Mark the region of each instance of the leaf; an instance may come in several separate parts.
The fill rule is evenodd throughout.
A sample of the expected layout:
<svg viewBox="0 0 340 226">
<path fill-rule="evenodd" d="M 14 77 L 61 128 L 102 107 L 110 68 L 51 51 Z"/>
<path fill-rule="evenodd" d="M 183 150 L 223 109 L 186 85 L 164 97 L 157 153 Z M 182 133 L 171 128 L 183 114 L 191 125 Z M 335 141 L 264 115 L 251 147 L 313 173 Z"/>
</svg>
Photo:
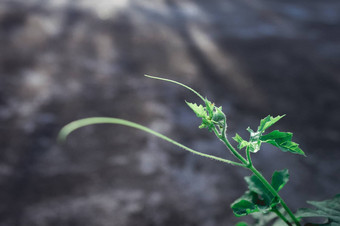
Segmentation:
<svg viewBox="0 0 340 226">
<path fill-rule="evenodd" d="M 205 102 L 206 108 L 207 111 L 209 116 L 212 116 L 213 115 L 214 105 L 212 102 L 210 102 L 206 97 L 204 101 Z"/>
<path fill-rule="evenodd" d="M 255 192 L 257 195 L 256 203 L 261 209 L 266 210 L 271 208 L 271 206 L 275 205 L 278 203 L 277 200 L 274 200 L 274 196 L 272 194 L 264 185 L 258 178 L 256 175 L 251 175 L 253 176 L 245 177 L 246 182 L 248 183 L 248 187 L 250 191 Z"/>
<path fill-rule="evenodd" d="M 273 140 L 267 139 L 268 140 L 263 140 L 261 139 L 262 135 L 265 131 L 267 129 L 278 121 L 285 116 L 285 115 L 274 117 L 273 117 L 269 115 L 268 116 L 261 120 L 259 125 L 257 131 L 253 131 L 249 126 L 247 130 L 250 134 L 249 142 L 244 141 L 239 135 L 237 135 L 233 138 L 239 143 L 239 149 L 246 147 L 248 147 L 250 152 L 251 152 L 255 153 L 259 151 L 262 143 L 263 142 L 271 143 L 281 148 L 282 150 L 300 154 L 304 154 L 301 149 L 299 149 L 297 144 L 288 139 L 286 142 L 282 142 L 280 143 L 281 145 L 276 144 Z"/>
<path fill-rule="evenodd" d="M 257 205 L 255 204 L 253 199 L 254 199 L 256 194 L 254 192 L 250 192 L 248 190 L 245 194 L 231 204 L 231 209 L 232 209 L 235 216 L 244 216 L 255 212 L 259 212 L 259 209 Z"/>
<path fill-rule="evenodd" d="M 234 138 L 239 144 L 238 146 L 240 150 L 245 147 L 248 147 L 250 152 L 255 153 L 259 151 L 262 143 L 263 142 L 271 144 L 277 147 L 281 150 L 285 152 L 290 152 L 296 154 L 305 155 L 305 153 L 300 149 L 298 144 L 292 141 L 293 134 L 289 132 L 282 132 L 275 130 L 266 135 L 262 135 L 265 131 L 267 129 L 278 121 L 286 115 L 274 117 L 268 115 L 266 118 L 262 119 L 259 126 L 256 132 L 251 129 L 248 126 L 247 130 L 250 134 L 249 142 L 245 141 L 237 134 Z"/>
<path fill-rule="evenodd" d="M 213 121 L 216 122 L 220 123 L 222 120 L 222 123 L 225 119 L 225 115 L 222 111 L 222 107 L 215 107 L 214 110 L 212 118 Z"/>
<path fill-rule="evenodd" d="M 285 152 L 290 152 L 296 154 L 305 155 L 305 153 L 300 149 L 298 144 L 294 142 L 291 141 L 292 139 L 293 134 L 289 132 L 281 132 L 277 130 L 275 130 L 270 133 L 266 135 L 261 136 L 260 139 L 263 142 L 265 142 L 273 145 L 277 147 L 281 150 Z"/>
<path fill-rule="evenodd" d="M 251 176 L 245 177 L 245 179 L 248 184 L 248 186 L 249 190 L 254 192 L 260 195 L 266 203 L 268 205 L 272 204 L 272 203 L 277 201 L 272 199 L 274 199 L 274 197 L 272 194 L 258 178 L 255 174 Z M 287 169 L 286 169 L 279 171 L 275 171 L 272 176 L 271 186 L 272 184 L 272 186 L 277 192 L 282 189 L 284 185 L 288 182 L 289 178 L 289 174 Z"/>
<path fill-rule="evenodd" d="M 271 211 L 272 207 L 276 206 L 279 202 L 277 198 L 272 194 L 258 178 L 256 175 L 244 177 L 248 185 L 248 191 L 242 196 L 234 202 L 231 206 L 235 215 L 238 216 L 242 216 L 257 212 L 267 213 L 267 212 Z M 275 190 L 278 191 L 288 182 L 289 174 L 287 169 L 279 171 L 275 171 L 272 176 L 272 185 Z"/>
<path fill-rule="evenodd" d="M 226 117 L 224 113 L 222 111 L 222 107 L 217 107 L 212 103 L 209 100 L 205 99 L 204 102 L 205 100 L 206 107 L 201 106 L 203 105 L 198 105 L 195 103 L 186 102 L 190 108 L 194 111 L 197 116 L 198 117 L 202 118 L 202 122 L 199 128 L 208 128 L 210 132 L 211 131 L 217 126 L 221 131 L 222 128 L 226 128 Z"/>
<path fill-rule="evenodd" d="M 198 117 L 202 118 L 206 118 L 208 116 L 207 113 L 205 109 L 202 105 L 198 105 L 195 103 L 191 103 L 186 101 L 187 105 L 192 109 L 197 116 Z"/>
<path fill-rule="evenodd" d="M 322 217 L 327 219 L 326 223 L 321 225 L 326 225 L 333 226 L 340 225 L 340 194 L 336 194 L 332 199 L 321 201 L 308 201 L 306 202 L 316 207 L 316 209 L 312 209 L 306 208 L 299 209 L 296 215 L 298 217 Z"/>
<path fill-rule="evenodd" d="M 281 132 L 277 130 L 275 130 L 270 133 L 262 136 L 261 137 L 260 139 L 263 141 L 266 140 L 274 140 L 280 143 L 291 140 L 292 138 L 292 133 L 288 132 Z"/>
<path fill-rule="evenodd" d="M 241 149 L 248 146 L 249 144 L 250 143 L 246 141 L 236 133 L 235 137 L 232 138 L 237 142 L 238 142 L 238 147 L 237 145 L 238 149 L 242 150 Z"/>
<path fill-rule="evenodd" d="M 274 117 L 273 117 L 269 115 L 266 118 L 262 119 L 258 128 L 258 131 L 262 133 L 267 129 L 278 121 L 285 116 L 285 115 Z"/>
<path fill-rule="evenodd" d="M 268 116 L 260 121 L 260 124 L 256 132 L 252 130 L 252 129 L 248 127 L 247 130 L 248 131 L 250 132 L 249 146 L 249 150 L 254 153 L 255 153 L 260 150 L 261 145 L 261 141 L 260 138 L 265 131 L 267 129 L 281 119 L 285 115 L 274 117 L 268 115 Z"/>
<path fill-rule="evenodd" d="M 288 169 L 284 169 L 284 170 L 274 172 L 272 177 L 271 184 L 276 191 L 280 191 L 287 182 L 288 182 L 289 178 L 289 174 Z"/>
<path fill-rule="evenodd" d="M 197 105 L 196 103 L 191 103 L 186 101 L 187 105 L 193 110 L 197 117 L 202 118 L 202 122 L 199 128 L 208 128 L 210 130 L 212 129 L 213 125 L 209 118 L 208 114 L 206 110 L 206 108 L 201 105 Z"/>
</svg>

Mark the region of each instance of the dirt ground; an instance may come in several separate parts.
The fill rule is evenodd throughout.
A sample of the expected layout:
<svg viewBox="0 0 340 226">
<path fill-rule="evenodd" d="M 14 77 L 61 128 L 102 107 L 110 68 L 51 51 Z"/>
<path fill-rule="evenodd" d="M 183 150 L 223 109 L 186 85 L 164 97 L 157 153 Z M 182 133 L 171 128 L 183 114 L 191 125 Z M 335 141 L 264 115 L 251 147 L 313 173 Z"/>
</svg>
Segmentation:
<svg viewBox="0 0 340 226">
<path fill-rule="evenodd" d="M 236 132 L 247 138 L 246 127 L 256 128 L 260 119 L 268 115 L 286 115 L 274 129 L 294 132 L 294 139 L 307 154 L 307 158 L 283 152 L 264 144 L 262 151 L 254 155 L 254 163 L 269 178 L 273 171 L 289 168 L 291 180 L 281 192 L 287 203 L 294 211 L 300 207 L 307 207 L 306 200 L 320 200 L 327 199 L 340 192 L 340 116 L 340 2 L 335 0 L 316 1 L 214 0 L 209 1 L 141 0 L 89 1 L 27 0 L 27 1 L 0 1 L 0 226 L 14 225 L 21 226 L 67 225 L 96 226 L 210 226 L 233 225 L 243 219 L 234 217 L 229 205 L 247 190 L 243 176 L 250 175 L 247 171 L 195 156 L 149 135 L 125 127 L 104 125 L 87 127 L 73 133 L 64 144 L 57 144 L 56 137 L 62 126 L 73 120 L 93 116 L 119 117 L 143 124 L 197 150 L 223 157 L 231 157 L 217 139 L 207 131 L 198 129 L 199 121 L 183 101 L 200 101 L 194 95 L 181 87 L 145 78 L 143 74 L 166 77 L 186 83 L 224 108 L 228 118 L 228 133 L 231 138 Z"/>
</svg>

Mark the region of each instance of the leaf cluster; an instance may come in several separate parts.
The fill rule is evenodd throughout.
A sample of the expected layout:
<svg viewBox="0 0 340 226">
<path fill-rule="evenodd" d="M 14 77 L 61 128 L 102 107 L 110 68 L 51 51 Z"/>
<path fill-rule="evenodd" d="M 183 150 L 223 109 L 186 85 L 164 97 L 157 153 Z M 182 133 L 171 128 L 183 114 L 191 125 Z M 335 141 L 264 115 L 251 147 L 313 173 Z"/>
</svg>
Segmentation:
<svg viewBox="0 0 340 226">
<path fill-rule="evenodd" d="M 197 103 L 191 103 L 186 101 L 187 105 L 193 110 L 197 117 L 201 118 L 202 122 L 199 128 L 206 128 L 210 131 L 212 131 L 216 128 L 220 130 L 220 132 L 224 129 L 226 128 L 226 117 L 224 113 L 222 111 L 222 106 L 218 107 L 215 106 L 214 103 L 210 102 L 207 98 L 204 99 L 205 105 L 206 106 L 200 105 L 195 104 Z"/>
<path fill-rule="evenodd" d="M 279 203 L 279 201 L 264 185 L 258 178 L 256 175 L 255 175 L 245 177 L 245 181 L 247 182 L 249 190 L 245 192 L 245 194 L 231 204 L 231 209 L 232 207 L 233 213 L 237 216 L 243 216 L 254 213 L 259 212 L 266 213 L 274 210 L 272 208 L 276 208 Z M 289 178 L 289 174 L 287 169 L 279 171 L 275 171 L 272 176 L 271 185 L 277 192 L 282 189 L 284 185 L 288 182 Z"/>
<path fill-rule="evenodd" d="M 238 144 L 237 148 L 241 149 L 245 148 L 251 152 L 255 153 L 259 151 L 262 143 L 268 143 L 273 145 L 277 147 L 281 150 L 285 152 L 290 152 L 296 154 L 305 155 L 305 153 L 300 149 L 298 144 L 292 141 L 293 134 L 289 132 L 282 132 L 278 130 L 275 130 L 265 135 L 263 135 L 266 130 L 273 125 L 278 121 L 286 115 L 274 117 L 269 115 L 261 120 L 260 124 L 256 132 L 249 127 L 248 126 L 247 130 L 250 134 L 249 141 L 244 140 L 238 133 L 233 138 Z"/>
</svg>

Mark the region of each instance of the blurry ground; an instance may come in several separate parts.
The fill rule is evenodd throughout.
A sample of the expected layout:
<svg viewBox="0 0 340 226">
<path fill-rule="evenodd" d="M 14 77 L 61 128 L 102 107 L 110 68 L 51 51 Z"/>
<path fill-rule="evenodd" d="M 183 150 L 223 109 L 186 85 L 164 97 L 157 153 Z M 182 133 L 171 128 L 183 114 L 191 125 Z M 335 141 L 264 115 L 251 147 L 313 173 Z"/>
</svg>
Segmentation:
<svg viewBox="0 0 340 226">
<path fill-rule="evenodd" d="M 117 126 L 93 126 L 74 132 L 64 146 L 56 144 L 56 136 L 61 127 L 72 120 L 90 116 L 104 116 L 119 117 L 141 123 L 201 151 L 225 157 L 224 147 L 209 132 L 196 129 L 199 124 L 183 100 L 199 101 L 194 95 L 180 87 L 144 78 L 143 74 L 163 76 L 186 83 L 221 105 L 228 115 L 230 136 L 237 132 L 245 137 L 248 124 L 255 129 L 261 119 L 267 115 L 288 114 L 277 126 L 282 130 L 292 131 L 296 142 L 300 143 L 308 158 L 283 153 L 268 146 L 254 157 L 255 164 L 269 176 L 276 169 L 290 168 L 291 180 L 281 193 L 293 209 L 306 206 L 305 200 L 317 200 L 329 198 L 340 191 L 339 171 L 340 117 L 340 2 L 335 0 L 282 1 L 246 0 L 179 1 L 101 0 L 94 1 L 28 0 L 24 1 L 1 1 L 0 9 L 0 225 L 34 225 L 131 226 L 174 225 L 203 226 L 232 225 L 239 220 L 233 216 L 229 205 L 245 191 L 246 185 L 241 177 L 248 175 L 246 171 L 194 156 L 144 133 Z"/>
</svg>

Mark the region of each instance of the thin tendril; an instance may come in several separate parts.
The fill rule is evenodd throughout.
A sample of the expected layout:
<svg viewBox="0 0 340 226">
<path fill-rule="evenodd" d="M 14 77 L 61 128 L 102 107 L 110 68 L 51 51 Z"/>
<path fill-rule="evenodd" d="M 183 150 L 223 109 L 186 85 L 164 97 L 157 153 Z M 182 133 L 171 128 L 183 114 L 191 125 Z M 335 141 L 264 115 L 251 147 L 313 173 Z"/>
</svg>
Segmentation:
<svg viewBox="0 0 340 226">
<path fill-rule="evenodd" d="M 74 121 L 70 123 L 63 127 L 59 134 L 58 139 L 60 141 L 64 141 L 69 134 L 75 130 L 85 126 L 96 124 L 118 124 L 126 126 L 135 128 L 146 132 L 156 136 L 177 146 L 183 148 L 183 149 L 192 153 L 198 155 L 219 161 L 234 165 L 239 166 L 245 167 L 245 165 L 229 160 L 221 158 L 216 156 L 203 153 L 196 151 L 177 142 L 164 135 L 157 132 L 139 124 L 129 121 L 117 118 L 99 117 L 92 117 L 94 118 L 79 119 L 81 120 Z"/>
<path fill-rule="evenodd" d="M 164 78 L 147 75 L 143 75 L 149 78 L 161 80 L 177 84 L 184 87 L 189 90 L 196 94 L 199 98 L 200 96 L 200 100 L 201 98 L 204 103 L 205 101 L 205 99 L 196 91 L 188 86 L 176 81 Z"/>
</svg>

